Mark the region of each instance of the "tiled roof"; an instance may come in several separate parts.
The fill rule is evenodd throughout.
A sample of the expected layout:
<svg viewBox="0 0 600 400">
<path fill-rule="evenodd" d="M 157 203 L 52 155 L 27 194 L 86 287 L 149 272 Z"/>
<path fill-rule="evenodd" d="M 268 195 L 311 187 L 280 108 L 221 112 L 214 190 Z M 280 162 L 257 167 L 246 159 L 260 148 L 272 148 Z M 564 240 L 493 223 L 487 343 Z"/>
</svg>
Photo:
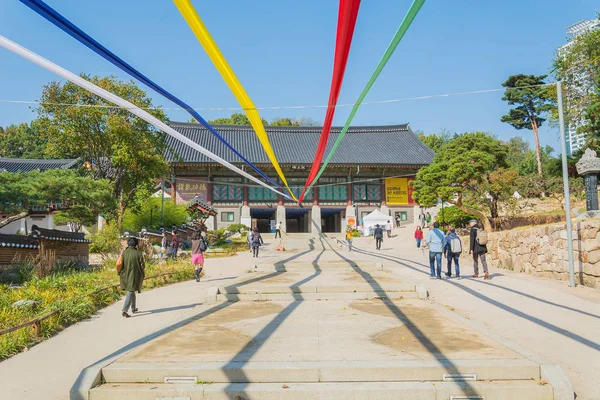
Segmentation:
<svg viewBox="0 0 600 400">
<path fill-rule="evenodd" d="M 33 224 L 31 231 L 33 237 L 38 237 L 42 239 L 49 240 L 61 241 L 72 242 L 89 243 L 90 241 L 85 238 L 85 234 L 81 232 L 69 232 L 52 229 L 41 228 Z"/>
<path fill-rule="evenodd" d="M 434 154 L 412 131 L 407 123 L 403 125 L 351 127 L 331 160 L 331 164 L 396 165 L 412 165 L 419 166 L 431 164 Z M 311 164 L 315 153 L 321 132 L 321 127 L 285 127 L 267 126 L 266 130 L 280 164 Z M 223 125 L 214 125 L 215 129 L 235 148 L 250 161 L 257 164 L 270 164 L 270 163 L 251 126 Z M 200 124 L 170 122 L 173 128 L 192 140 L 233 164 L 243 161 Z M 168 154 L 166 159 L 172 162 L 195 163 L 210 163 L 214 162 L 188 146 L 169 136 L 168 143 L 174 150 L 174 155 Z M 327 154 L 341 131 L 341 127 L 332 127 L 326 153 Z"/>
<path fill-rule="evenodd" d="M 9 172 L 13 173 L 20 172 L 27 172 L 35 170 L 43 171 L 51 169 L 68 169 L 77 165 L 78 159 L 34 159 L 0 158 L 0 172 Z"/>
</svg>

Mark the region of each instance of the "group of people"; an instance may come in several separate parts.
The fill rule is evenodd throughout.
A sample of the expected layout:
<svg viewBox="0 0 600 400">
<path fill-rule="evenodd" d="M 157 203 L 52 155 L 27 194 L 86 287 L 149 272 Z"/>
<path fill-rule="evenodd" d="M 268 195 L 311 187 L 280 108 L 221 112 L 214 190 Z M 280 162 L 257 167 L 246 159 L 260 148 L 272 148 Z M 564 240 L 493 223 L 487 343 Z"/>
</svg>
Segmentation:
<svg viewBox="0 0 600 400">
<path fill-rule="evenodd" d="M 437 221 L 433 223 L 433 228 L 429 230 L 423 246 L 429 247 L 430 279 L 441 279 L 442 265 L 442 256 L 447 259 L 447 270 L 445 274 L 448 278 L 452 277 L 452 263 L 454 263 L 455 269 L 455 276 L 459 279 L 461 278 L 460 273 L 459 259 L 463 250 L 461 241 L 456 232 L 454 227 L 449 227 L 446 236 L 439 228 L 439 224 Z M 469 254 L 473 255 L 474 278 L 479 278 L 479 261 L 483 265 L 484 279 L 489 280 L 489 274 L 486 258 L 487 248 L 487 233 L 479 227 L 478 221 L 473 219 L 469 222 L 470 228 L 470 233 Z M 423 226 L 417 226 L 414 235 L 416 242 L 417 248 L 421 248 L 421 244 L 424 238 L 423 230 Z"/>
</svg>

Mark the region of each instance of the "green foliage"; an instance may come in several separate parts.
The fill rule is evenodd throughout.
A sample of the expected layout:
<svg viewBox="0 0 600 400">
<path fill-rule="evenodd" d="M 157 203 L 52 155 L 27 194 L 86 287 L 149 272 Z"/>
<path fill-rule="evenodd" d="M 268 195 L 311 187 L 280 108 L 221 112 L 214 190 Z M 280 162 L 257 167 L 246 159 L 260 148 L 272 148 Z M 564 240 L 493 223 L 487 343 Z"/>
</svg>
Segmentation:
<svg viewBox="0 0 600 400">
<path fill-rule="evenodd" d="M 24 123 L 17 125 L 10 125 L 4 130 L 0 130 L 0 157 L 15 158 L 22 158 L 41 159 L 46 157 L 47 140 L 41 133 L 39 124 L 36 120 L 30 124 Z"/>
<path fill-rule="evenodd" d="M 161 219 L 162 199 L 159 197 L 147 197 L 141 199 L 137 207 L 130 209 L 126 211 L 123 220 L 123 228 L 126 230 L 139 232 L 142 228 L 161 229 Z M 185 205 L 177 205 L 167 199 L 164 203 L 164 227 L 180 226 L 189 220 L 189 214 Z"/>
<path fill-rule="evenodd" d="M 233 113 L 230 117 L 226 118 L 218 118 L 214 120 L 207 121 L 211 124 L 232 125 L 240 125 L 249 126 L 251 125 L 249 120 L 245 113 Z M 264 119 L 262 119 L 263 126 L 268 126 L 268 122 Z"/>
<path fill-rule="evenodd" d="M 537 129 L 545 122 L 547 113 L 553 110 L 555 106 L 552 93 L 547 86 L 538 86 L 545 84 L 546 75 L 537 76 L 531 75 L 518 74 L 509 77 L 502 85 L 507 88 L 502 99 L 510 105 L 516 105 L 516 107 L 509 110 L 508 114 L 502 116 L 501 121 L 508 123 L 516 129 Z"/>
<path fill-rule="evenodd" d="M 212 246 L 220 246 L 225 244 L 228 237 L 228 233 L 227 232 L 224 228 L 220 228 L 220 229 L 207 232 L 207 242 Z"/>
<path fill-rule="evenodd" d="M 263 126 L 318 126 L 318 123 L 310 118 L 306 117 L 302 117 L 298 119 L 287 117 L 279 117 L 274 119 L 270 124 L 264 119 L 262 119 Z M 251 125 L 249 120 L 245 113 L 233 113 L 230 117 L 222 118 L 217 118 L 217 119 L 207 121 L 211 124 L 234 125 L 243 125 L 247 126 Z M 197 123 L 197 121 L 192 118 L 188 123 Z"/>
<path fill-rule="evenodd" d="M 232 224 L 227 227 L 226 230 L 233 233 L 241 233 L 249 230 L 250 228 L 243 224 Z"/>
<path fill-rule="evenodd" d="M 54 215 L 54 221 L 55 225 L 69 225 L 72 232 L 80 232 L 82 226 L 92 226 L 95 222 L 95 215 L 89 208 L 85 206 L 76 205 L 71 207 L 67 210 L 59 212 Z"/>
<path fill-rule="evenodd" d="M 48 170 L 43 172 L 33 171 L 26 173 L 12 173 L 4 172 L 0 173 L 0 197 L 3 201 L 0 208 L 8 212 L 14 212 L 28 209 L 34 206 L 47 206 L 51 203 L 64 205 L 78 205 L 87 207 L 96 214 L 112 209 L 114 203 L 109 182 L 105 180 L 93 180 L 83 176 L 74 170 Z"/>
<path fill-rule="evenodd" d="M 90 253 L 99 253 L 107 255 L 120 253 L 121 249 L 120 232 L 116 223 L 113 223 L 104 225 L 102 230 L 94 232 L 89 235 L 89 240 L 91 241 L 89 249 Z"/>
<path fill-rule="evenodd" d="M 445 225 L 447 224 L 456 227 L 466 227 L 471 219 L 476 219 L 476 216 L 466 213 L 454 205 L 449 207 L 444 207 L 442 214 L 441 210 L 438 216 L 438 220 L 441 224 Z"/>
<path fill-rule="evenodd" d="M 32 320 L 55 310 L 60 310 L 58 314 L 41 322 L 41 336 L 36 336 L 31 328 L 24 328 L 0 337 L 0 361 L 7 358 L 43 339 L 48 338 L 69 325 L 90 317 L 99 309 L 118 301 L 121 295 L 120 291 L 111 289 L 92 295 L 88 295 L 101 288 L 109 287 L 118 283 L 119 278 L 115 271 L 115 261 L 106 261 L 102 268 L 87 272 L 78 272 L 72 269 L 58 269 L 47 277 L 39 278 L 29 275 L 22 288 L 15 290 L 8 290 L 6 285 L 0 283 L 0 331 Z M 150 276 L 173 272 L 174 274 L 155 279 L 145 280 L 144 289 L 156 287 L 187 280 L 192 278 L 188 260 L 183 262 L 158 265 L 146 262 L 146 276 Z M 14 308 L 10 306 L 15 302 L 23 299 L 34 300 L 40 303 L 36 308 Z"/>
<path fill-rule="evenodd" d="M 439 135 L 435 134 L 431 134 L 427 135 L 422 132 L 418 131 L 416 132 L 420 140 L 432 150 L 437 153 L 443 146 L 449 142 L 452 138 L 451 134 L 447 131 L 443 130 Z"/>
<path fill-rule="evenodd" d="M 563 81 L 563 87 L 565 114 L 565 124 L 574 126 L 591 117 L 585 114 L 591 111 L 588 107 L 599 104 L 599 98 L 589 94 L 598 94 L 600 89 L 600 30 L 590 30 L 573 38 L 569 46 L 561 48 L 556 54 L 552 68 L 557 80 Z M 579 128 L 580 132 L 588 134 L 594 132 L 593 125 L 585 124 Z M 553 113 L 553 118 L 558 119 L 557 113 Z"/>
<path fill-rule="evenodd" d="M 453 203 L 466 212 L 473 213 L 479 218 L 485 219 L 485 215 L 481 211 L 473 210 L 467 210 L 463 200 L 465 195 L 475 202 L 475 206 L 484 206 L 488 203 L 486 194 L 494 196 L 490 191 L 494 179 L 490 175 L 496 170 L 508 167 L 507 157 L 508 153 L 507 145 L 482 131 L 473 133 L 466 133 L 453 139 L 445 145 L 436 153 L 432 164 L 421 169 L 418 173 L 415 181 L 411 182 L 414 188 L 413 198 L 421 205 L 427 207 L 433 207 L 439 198 Z"/>
<path fill-rule="evenodd" d="M 43 88 L 38 110 L 40 129 L 48 137 L 48 154 L 58 157 L 78 157 L 100 178 L 110 180 L 115 197 L 119 199 L 118 216 L 122 217 L 123 213 L 133 200 L 137 189 L 153 187 L 154 179 L 167 172 L 167 164 L 163 156 L 166 149 L 165 135 L 146 122 L 123 109 L 115 108 L 113 104 L 72 83 L 51 82 Z M 163 121 L 167 120 L 163 111 L 153 107 L 151 100 L 133 81 L 123 82 L 113 76 L 104 78 L 81 75 L 87 80 L 131 102 L 137 106 L 147 109 L 150 114 Z M 110 107 L 62 107 L 56 103 L 62 103 Z"/>
</svg>

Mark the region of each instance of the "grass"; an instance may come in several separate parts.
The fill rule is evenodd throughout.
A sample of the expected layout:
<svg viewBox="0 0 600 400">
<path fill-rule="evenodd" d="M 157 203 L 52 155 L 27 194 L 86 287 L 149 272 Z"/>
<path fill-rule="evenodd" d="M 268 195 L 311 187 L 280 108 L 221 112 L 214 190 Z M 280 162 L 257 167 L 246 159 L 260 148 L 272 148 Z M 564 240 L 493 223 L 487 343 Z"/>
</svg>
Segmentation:
<svg viewBox="0 0 600 400">
<path fill-rule="evenodd" d="M 90 272 L 64 271 L 56 272 L 44 278 L 29 277 L 20 289 L 9 289 L 9 285 L 0 283 L 0 330 L 7 329 L 43 316 L 58 309 L 59 313 L 41 322 L 41 328 L 38 335 L 31 326 L 0 336 L 0 360 L 5 359 L 47 338 L 74 323 L 90 317 L 98 310 L 119 300 L 122 294 L 121 290 L 109 289 L 93 295 L 87 295 L 97 290 L 119 283 L 119 277 L 116 273 L 114 261 L 108 261 L 101 267 Z M 174 274 L 144 281 L 144 290 L 192 279 L 194 271 L 188 260 L 181 260 L 176 263 L 158 264 L 146 263 L 146 277 L 172 272 Z M 12 304 L 19 300 L 33 300 L 40 303 L 35 307 L 13 308 Z"/>
</svg>

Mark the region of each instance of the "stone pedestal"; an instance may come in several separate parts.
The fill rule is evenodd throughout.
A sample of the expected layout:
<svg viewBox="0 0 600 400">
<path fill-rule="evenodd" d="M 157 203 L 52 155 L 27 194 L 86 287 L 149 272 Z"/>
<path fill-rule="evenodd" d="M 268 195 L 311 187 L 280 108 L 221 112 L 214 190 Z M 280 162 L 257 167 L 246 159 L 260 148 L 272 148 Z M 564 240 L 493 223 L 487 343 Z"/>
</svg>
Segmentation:
<svg viewBox="0 0 600 400">
<path fill-rule="evenodd" d="M 380 208 L 380 211 L 387 216 L 389 216 L 389 207 L 384 203 L 383 203 Z M 390 221 L 392 217 L 390 215 Z"/>
<path fill-rule="evenodd" d="M 584 177 L 586 196 L 586 205 L 587 211 L 594 211 L 599 209 L 598 198 L 598 180 L 597 176 L 600 171 L 600 158 L 597 157 L 596 151 L 588 148 L 582 157 L 577 163 L 576 165 L 578 173 Z"/>
<path fill-rule="evenodd" d="M 286 220 L 286 216 L 285 207 L 282 205 L 278 205 L 276 212 L 276 224 L 280 222 L 282 233 L 287 231 Z"/>
<path fill-rule="evenodd" d="M 209 216 L 204 223 L 208 231 L 209 230 L 215 230 L 216 227 L 215 222 L 215 218 L 217 218 L 213 216 Z"/>
<path fill-rule="evenodd" d="M 311 226 L 309 231 L 314 234 L 320 234 L 321 232 L 321 210 L 319 206 L 314 206 L 312 207 L 311 218 Z"/>
<path fill-rule="evenodd" d="M 346 217 L 345 220 L 345 224 L 350 225 L 348 221 L 350 218 L 354 218 L 355 222 L 356 223 L 352 226 L 355 228 L 358 226 L 360 221 L 359 222 L 358 217 L 356 214 L 356 208 L 350 205 L 346 207 L 346 211 L 345 213 Z M 346 226 L 344 225 L 343 229 L 345 230 Z"/>
<path fill-rule="evenodd" d="M 250 228 L 251 228 L 252 221 L 250 213 L 250 207 L 247 205 L 241 206 L 241 210 L 240 223 L 245 225 Z"/>
</svg>

